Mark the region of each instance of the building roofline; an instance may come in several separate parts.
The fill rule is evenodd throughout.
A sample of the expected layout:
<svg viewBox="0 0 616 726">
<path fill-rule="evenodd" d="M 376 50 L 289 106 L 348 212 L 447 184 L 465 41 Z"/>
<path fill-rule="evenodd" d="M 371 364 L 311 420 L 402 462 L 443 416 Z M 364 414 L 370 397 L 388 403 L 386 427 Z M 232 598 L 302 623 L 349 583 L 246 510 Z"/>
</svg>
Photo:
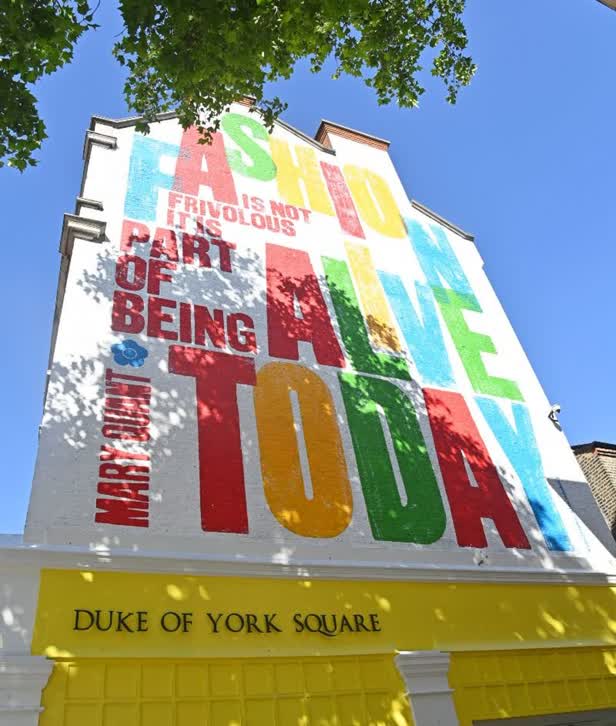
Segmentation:
<svg viewBox="0 0 616 726">
<path fill-rule="evenodd" d="M 426 215 L 452 231 L 467 240 L 474 242 L 475 238 L 472 234 L 464 230 L 416 200 L 411 200 L 411 205 Z"/>
<path fill-rule="evenodd" d="M 116 119 L 98 115 L 92 115 L 89 128 L 92 132 L 98 123 L 110 126 L 114 128 L 125 128 L 136 125 L 144 117 L 137 115 Z M 292 133 L 319 150 L 329 154 L 335 155 L 335 150 L 324 145 L 314 138 L 281 119 L 276 119 L 275 124 Z M 171 111 L 155 115 L 154 122 L 177 119 L 178 115 L 175 111 Z M 248 105 L 245 102 L 241 105 Z M 238 103 L 243 103 L 239 100 Z"/>
<path fill-rule="evenodd" d="M 598 449 L 604 449 L 616 453 L 616 443 L 612 443 L 599 441 L 593 441 L 587 443 L 572 445 L 571 447 L 575 454 L 591 453 Z"/>
<path fill-rule="evenodd" d="M 376 136 L 326 119 L 322 119 L 315 134 L 315 139 L 322 143 L 326 137 L 328 132 L 331 131 L 335 134 L 336 130 L 343 132 L 341 135 L 349 137 L 360 143 L 368 143 L 368 145 L 387 150 L 390 145 L 390 141 Z"/>
</svg>

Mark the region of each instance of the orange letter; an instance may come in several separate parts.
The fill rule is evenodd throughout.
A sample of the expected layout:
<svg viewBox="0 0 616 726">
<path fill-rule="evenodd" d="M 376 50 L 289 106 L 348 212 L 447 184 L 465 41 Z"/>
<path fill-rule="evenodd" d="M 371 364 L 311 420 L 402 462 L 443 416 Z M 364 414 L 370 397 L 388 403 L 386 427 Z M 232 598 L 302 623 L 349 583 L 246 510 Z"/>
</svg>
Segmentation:
<svg viewBox="0 0 616 726">
<path fill-rule="evenodd" d="M 334 405 L 329 389 L 317 374 L 300 365 L 287 363 L 269 363 L 259 370 L 254 396 L 264 493 L 272 513 L 285 528 L 299 535 L 320 538 L 337 536 L 345 530 L 351 521 L 353 502 Z M 304 442 L 312 489 L 312 493 L 307 493 L 301 466 L 298 440 Z M 299 416 L 295 418 L 291 397 L 293 393 L 296 397 Z"/>
</svg>

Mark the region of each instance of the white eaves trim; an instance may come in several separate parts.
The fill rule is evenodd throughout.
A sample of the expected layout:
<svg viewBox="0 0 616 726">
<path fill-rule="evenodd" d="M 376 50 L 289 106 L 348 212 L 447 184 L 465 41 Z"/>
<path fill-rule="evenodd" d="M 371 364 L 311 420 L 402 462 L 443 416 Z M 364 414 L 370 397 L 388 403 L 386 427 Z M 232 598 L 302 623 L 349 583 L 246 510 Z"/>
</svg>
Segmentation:
<svg viewBox="0 0 616 726">
<path fill-rule="evenodd" d="M 217 576 L 287 578 L 309 578 L 339 580 L 360 580 L 426 582 L 547 584 L 616 585 L 616 575 L 591 570 L 493 567 L 484 565 L 476 568 L 459 565 L 405 565 L 358 561 L 351 564 L 339 564 L 316 560 L 285 564 L 267 562 L 262 559 L 239 558 L 180 552 L 141 551 L 138 555 L 134 550 L 120 549 L 91 549 L 83 546 L 25 544 L 19 535 L 0 535 L 0 565 L 24 566 L 61 569 L 88 569 L 158 573 L 168 572 Z"/>
</svg>

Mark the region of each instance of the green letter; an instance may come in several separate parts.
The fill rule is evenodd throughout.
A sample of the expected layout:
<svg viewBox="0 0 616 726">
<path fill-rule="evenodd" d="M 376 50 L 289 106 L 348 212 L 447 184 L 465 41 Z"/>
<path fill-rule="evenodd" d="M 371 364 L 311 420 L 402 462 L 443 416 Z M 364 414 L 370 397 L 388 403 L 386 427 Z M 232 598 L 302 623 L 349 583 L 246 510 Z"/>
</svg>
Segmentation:
<svg viewBox="0 0 616 726">
<path fill-rule="evenodd" d="M 362 372 L 375 374 L 387 377 L 407 380 L 411 379 L 406 361 L 402 358 L 397 358 L 384 353 L 377 353 L 372 349 L 346 262 L 324 257 L 322 259 L 325 271 L 327 283 L 333 303 L 345 348 L 355 370 Z"/>
<path fill-rule="evenodd" d="M 243 159 L 241 151 L 234 149 L 226 149 L 227 160 L 231 169 L 245 176 L 255 178 L 262 181 L 270 181 L 276 177 L 276 167 L 270 155 L 252 139 L 259 139 L 269 142 L 269 136 L 265 127 L 253 119 L 240 114 L 228 113 L 221 119 L 221 124 L 224 131 L 252 160 L 252 165 L 247 165 Z M 246 130 L 250 130 L 251 135 L 246 134 Z"/>
<path fill-rule="evenodd" d="M 480 393 L 521 401 L 524 399 L 516 383 L 508 379 L 492 376 L 487 373 L 481 354 L 485 352 L 493 354 L 497 353 L 496 349 L 492 340 L 489 336 L 470 330 L 463 314 L 463 310 L 482 312 L 480 305 L 474 295 L 459 293 L 449 289 L 433 287 L 433 291 L 444 319 L 474 390 Z"/>
<path fill-rule="evenodd" d="M 408 396 L 392 382 L 358 375 L 340 373 L 339 377 L 362 487 L 373 537 L 378 540 L 431 544 L 442 536 L 447 522 L 441 496 L 412 403 Z M 407 500 L 402 504 L 385 438 L 384 426 L 388 427 Z"/>
</svg>

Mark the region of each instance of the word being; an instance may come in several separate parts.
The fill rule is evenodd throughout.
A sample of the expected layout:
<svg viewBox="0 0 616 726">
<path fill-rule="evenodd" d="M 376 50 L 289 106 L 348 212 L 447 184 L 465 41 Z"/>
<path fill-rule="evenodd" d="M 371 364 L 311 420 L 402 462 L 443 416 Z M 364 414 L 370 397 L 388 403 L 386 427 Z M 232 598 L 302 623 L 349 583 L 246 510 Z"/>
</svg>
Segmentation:
<svg viewBox="0 0 616 726">
<path fill-rule="evenodd" d="M 155 140 L 151 137 L 135 134 L 131 156 L 125 210 L 125 215 L 135 219 L 154 220 L 157 214 L 159 191 L 178 193 L 177 204 L 186 203 L 180 194 L 200 199 L 208 193 L 221 207 L 197 206 L 197 219 L 202 229 L 209 228 L 221 233 L 221 220 L 275 231 L 277 216 L 282 234 L 293 235 L 296 230 L 287 223 L 294 221 L 288 209 L 284 216 L 277 215 L 271 206 L 268 214 L 259 207 L 262 198 L 238 199 L 233 173 L 265 183 L 276 180 L 278 193 L 284 202 L 302 213 L 313 212 L 336 217 L 343 232 L 358 238 L 365 238 L 363 224 L 386 237 L 403 238 L 405 233 L 396 202 L 385 179 L 372 170 L 351 164 L 341 167 L 318 159 L 315 149 L 303 144 L 292 147 L 283 139 L 270 137 L 265 127 L 252 117 L 229 112 L 221 118 L 222 133 L 214 133 L 211 144 L 200 144 L 198 131 L 193 127 L 184 131 L 180 145 Z M 189 215 L 194 217 L 195 209 L 176 211 L 176 202 L 168 205 L 168 222 L 186 224 Z M 213 218 L 214 210 L 219 218 Z"/>
<path fill-rule="evenodd" d="M 242 195 L 242 206 L 236 206 L 203 199 L 189 195 L 170 192 L 167 205 L 166 222 L 169 227 L 189 231 L 196 231 L 201 234 L 207 233 L 213 236 L 221 236 L 221 222 L 226 222 L 242 226 L 246 226 L 276 234 L 280 233 L 292 237 L 296 235 L 295 222 L 299 220 L 309 224 L 311 211 L 273 200 L 269 202 L 254 196 Z"/>
<path fill-rule="evenodd" d="M 129 451 L 105 444 L 100 448 L 97 491 L 95 521 L 99 523 L 143 527 L 148 527 L 150 472 L 150 454 L 140 451 Z M 104 437 L 125 442 L 145 442 L 149 440 L 151 386 L 149 378 L 116 372 L 108 367 L 105 374 L 105 394 L 102 432 Z"/>
<path fill-rule="evenodd" d="M 242 353 L 255 353 L 257 346 L 253 319 L 243 312 L 227 313 L 221 309 L 160 296 L 162 285 L 173 286 L 173 274 L 180 264 L 211 268 L 210 241 L 218 250 L 217 264 L 221 272 L 232 273 L 231 251 L 235 249 L 234 243 L 186 234 L 177 235 L 173 230 L 158 227 L 153 234 L 147 225 L 126 220 L 123 227 L 121 249 L 124 253 L 116 260 L 115 281 L 118 288 L 114 291 L 112 311 L 112 331 L 135 334 L 145 332 L 146 336 L 223 349 L 227 347 Z M 127 254 L 134 251 L 136 244 L 142 252 L 150 253 L 147 260 L 136 254 Z M 141 296 L 147 294 L 146 300 Z"/>
</svg>

